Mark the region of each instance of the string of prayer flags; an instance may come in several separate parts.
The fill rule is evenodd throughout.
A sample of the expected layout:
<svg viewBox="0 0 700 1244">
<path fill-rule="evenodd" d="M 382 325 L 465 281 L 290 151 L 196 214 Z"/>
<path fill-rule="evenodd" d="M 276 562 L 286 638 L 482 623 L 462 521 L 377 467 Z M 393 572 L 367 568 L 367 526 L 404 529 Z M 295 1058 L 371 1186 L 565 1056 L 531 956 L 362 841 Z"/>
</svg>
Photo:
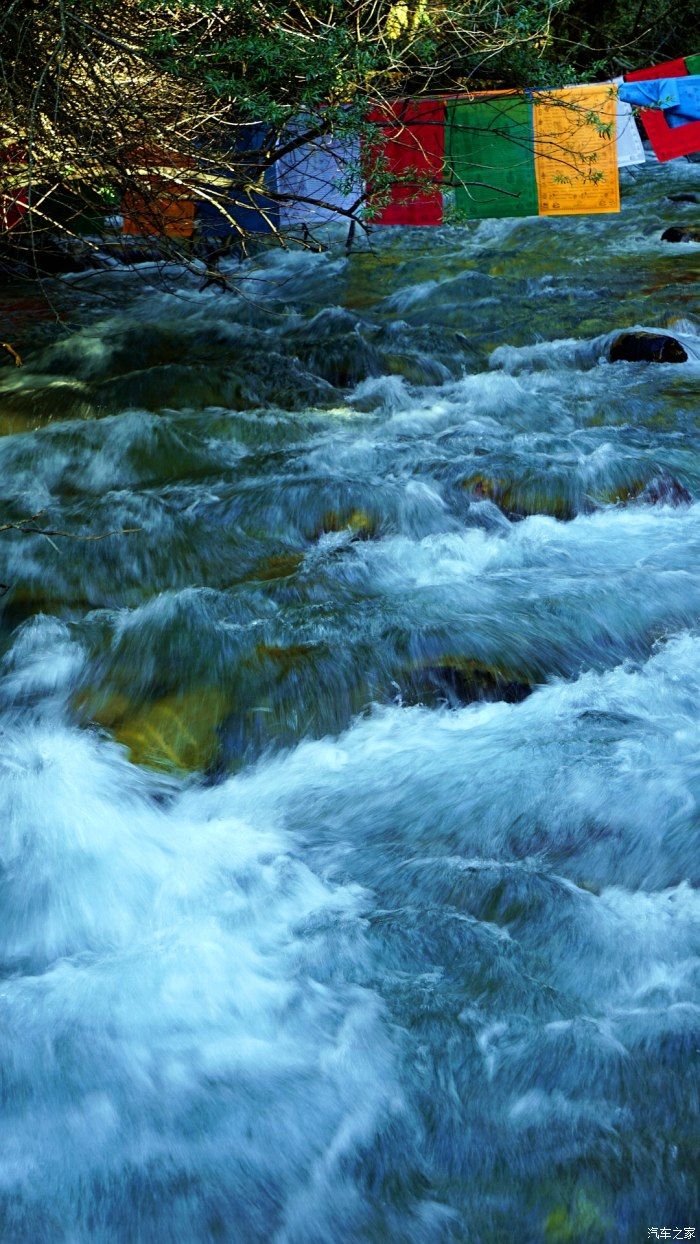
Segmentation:
<svg viewBox="0 0 700 1244">
<path fill-rule="evenodd" d="M 266 124 L 253 121 L 231 140 L 237 164 L 235 181 L 230 169 L 212 169 L 198 181 L 205 186 L 196 205 L 197 227 L 206 237 L 314 225 L 355 211 L 365 197 L 373 224 L 422 226 L 495 217 L 586 215 L 620 211 L 619 169 L 643 163 L 645 156 L 632 107 L 637 107 L 654 152 L 661 162 L 700 151 L 700 53 L 631 72 L 611 82 L 544 90 L 478 92 L 472 96 L 395 101 L 377 107 L 366 117 L 373 130 L 359 142 L 311 127 L 312 138 L 306 140 L 303 129 L 309 118 L 299 117 L 276 136 Z M 195 227 L 195 208 L 176 173 L 184 164 L 167 152 L 155 160 L 151 151 L 144 171 L 155 196 L 124 195 L 124 232 L 191 237 Z M 5 216 L 9 215 L 6 198 L 1 201 Z"/>
</svg>

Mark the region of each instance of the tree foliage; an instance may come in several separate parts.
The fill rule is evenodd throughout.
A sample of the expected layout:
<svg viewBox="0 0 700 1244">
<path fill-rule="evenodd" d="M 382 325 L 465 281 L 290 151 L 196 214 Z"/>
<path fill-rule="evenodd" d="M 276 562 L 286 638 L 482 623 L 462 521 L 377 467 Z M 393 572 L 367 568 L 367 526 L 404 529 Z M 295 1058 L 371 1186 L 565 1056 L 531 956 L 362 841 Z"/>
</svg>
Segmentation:
<svg viewBox="0 0 700 1244">
<path fill-rule="evenodd" d="M 631 21 L 624 0 L 612 0 L 606 16 L 586 0 L 466 0 L 293 0 L 129 0 L 107 6 L 94 0 L 9 0 L 0 19 L 0 224 L 11 254 L 34 248 L 43 231 L 83 232 L 85 212 L 98 216 L 125 197 L 153 213 L 168 193 L 175 202 L 190 194 L 226 210 L 232 187 L 241 202 L 258 203 L 266 171 L 282 153 L 325 132 L 362 133 L 370 107 L 404 95 L 505 86 L 562 84 L 590 68 L 601 74 L 641 60 L 647 51 L 671 55 L 678 50 L 672 36 L 646 20 L 644 0 Z M 263 142 L 253 123 L 265 125 Z M 236 225 L 244 246 L 246 228 Z"/>
</svg>

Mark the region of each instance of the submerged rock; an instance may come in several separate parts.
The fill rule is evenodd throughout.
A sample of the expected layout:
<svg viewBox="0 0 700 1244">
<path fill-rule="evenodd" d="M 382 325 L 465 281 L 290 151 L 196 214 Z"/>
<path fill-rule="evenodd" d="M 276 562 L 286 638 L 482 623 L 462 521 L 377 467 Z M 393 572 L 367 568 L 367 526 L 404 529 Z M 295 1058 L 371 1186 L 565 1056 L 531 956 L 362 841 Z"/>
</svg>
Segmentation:
<svg viewBox="0 0 700 1244">
<path fill-rule="evenodd" d="M 57 420 L 86 419 L 94 417 L 98 412 L 90 397 L 88 387 L 79 381 L 33 374 L 27 378 L 11 376 L 6 384 L 0 386 L 0 436 L 15 434 L 33 430 Z"/>
<path fill-rule="evenodd" d="M 95 249 L 85 244 L 71 244 L 45 235 L 39 231 L 34 237 L 31 245 L 10 245 L 6 242 L 0 243 L 0 262 L 7 270 L 16 274 L 34 277 L 37 273 L 48 276 L 57 276 L 103 269 L 109 266 L 107 258 Z"/>
<path fill-rule="evenodd" d="M 648 479 L 635 479 L 608 489 L 598 494 L 596 500 L 602 503 L 624 506 L 635 503 L 648 504 L 661 504 L 675 506 L 692 503 L 692 496 L 686 487 L 669 472 L 664 469 Z"/>
<path fill-rule="evenodd" d="M 668 472 L 663 472 L 649 481 L 639 496 L 639 501 L 649 504 L 663 504 L 675 507 L 692 503 L 692 496 L 686 487 Z"/>
<path fill-rule="evenodd" d="M 270 582 L 291 577 L 298 571 L 303 561 L 303 552 L 286 552 L 269 556 L 256 564 L 246 577 L 248 581 Z"/>
<path fill-rule="evenodd" d="M 463 480 L 461 487 L 478 502 L 491 501 L 509 519 L 520 519 L 535 515 L 545 515 L 561 521 L 569 521 L 579 513 L 591 511 L 592 507 L 587 498 L 568 485 L 566 480 L 561 478 L 551 480 L 534 476 L 518 480 L 490 477 L 478 473 Z"/>
<path fill-rule="evenodd" d="M 209 687 L 167 696 L 148 704 L 134 707 L 124 695 L 116 694 L 101 700 L 96 696 L 93 704 L 89 695 L 77 706 L 91 721 L 110 730 L 114 738 L 127 748 L 132 763 L 159 770 L 175 772 L 195 772 L 208 770 L 216 759 L 219 751 L 219 728 L 228 709 L 226 699 L 218 688 Z"/>
<path fill-rule="evenodd" d="M 619 334 L 610 345 L 608 358 L 611 363 L 621 361 L 633 362 L 682 363 L 688 361 L 688 354 L 676 337 L 666 333 L 656 333 L 645 331 L 626 331 Z"/>
<path fill-rule="evenodd" d="M 330 307 L 319 312 L 310 320 L 296 327 L 288 334 L 287 341 L 288 347 L 292 348 L 305 367 L 310 369 L 313 375 L 335 386 L 345 387 L 356 384 L 369 377 L 381 375 L 384 369 L 379 351 L 366 336 L 367 329 L 360 320 L 342 308 Z"/>
<path fill-rule="evenodd" d="M 700 227 L 690 226 L 671 226 L 664 231 L 661 237 L 661 240 L 672 243 L 682 243 L 693 242 L 700 243 Z"/>
<path fill-rule="evenodd" d="M 469 659 L 447 657 L 435 664 L 427 665 L 412 671 L 408 699 L 430 704 L 445 702 L 451 707 L 457 707 L 478 701 L 504 701 L 512 704 L 521 702 L 529 696 L 533 689 L 532 685 L 517 673 Z"/>
<path fill-rule="evenodd" d="M 334 510 L 326 511 L 316 532 L 317 537 L 324 534 L 341 532 L 348 529 L 359 539 L 370 539 L 377 535 L 379 523 L 376 517 L 356 508 L 348 512 L 341 512 Z"/>
</svg>

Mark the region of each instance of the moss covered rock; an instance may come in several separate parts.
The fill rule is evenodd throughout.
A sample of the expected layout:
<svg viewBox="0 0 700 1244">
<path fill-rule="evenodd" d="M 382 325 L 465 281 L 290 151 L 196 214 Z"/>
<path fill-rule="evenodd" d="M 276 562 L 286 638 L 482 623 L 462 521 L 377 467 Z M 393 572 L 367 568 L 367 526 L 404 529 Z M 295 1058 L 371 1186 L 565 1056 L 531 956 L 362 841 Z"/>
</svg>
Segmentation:
<svg viewBox="0 0 700 1244">
<path fill-rule="evenodd" d="M 90 720 L 110 730 L 115 739 L 128 749 L 130 760 L 136 764 L 171 772 L 194 772 L 208 770 L 215 762 L 219 752 L 219 728 L 228 710 L 226 698 L 218 688 L 206 687 L 169 695 L 155 701 L 135 707 L 125 695 L 115 694 L 101 700 L 88 696 L 83 698 L 83 708 Z"/>
</svg>

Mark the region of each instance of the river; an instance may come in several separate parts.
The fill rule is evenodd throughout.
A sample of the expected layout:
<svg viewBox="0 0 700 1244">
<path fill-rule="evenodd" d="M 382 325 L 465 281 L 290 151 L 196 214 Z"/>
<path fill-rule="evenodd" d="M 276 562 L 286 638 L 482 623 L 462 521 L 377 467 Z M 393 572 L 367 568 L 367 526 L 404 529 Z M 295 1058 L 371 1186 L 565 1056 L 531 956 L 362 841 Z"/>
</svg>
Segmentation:
<svg viewBox="0 0 700 1244">
<path fill-rule="evenodd" d="M 643 1241 L 651 1227 L 695 1227 L 698 1009 L 697 831 L 700 784 L 700 364 L 605 363 L 599 339 L 615 328 L 672 324 L 698 337 L 700 246 L 659 241 L 666 225 L 697 221 L 698 206 L 667 197 L 700 190 L 700 166 L 679 161 L 625 173 L 620 217 L 489 221 L 460 228 L 379 231 L 347 258 L 340 238 L 324 253 L 261 254 L 245 268 L 240 293 L 199 292 L 197 278 L 171 272 L 164 288 L 148 268 L 79 278 L 49 287 L 64 324 L 11 311 L 25 366 L 0 372 L 3 523 L 31 517 L 53 534 L 3 531 L 0 802 L 2 1144 L 0 1148 L 0 1239 L 16 1244 L 382 1243 Z"/>
</svg>

